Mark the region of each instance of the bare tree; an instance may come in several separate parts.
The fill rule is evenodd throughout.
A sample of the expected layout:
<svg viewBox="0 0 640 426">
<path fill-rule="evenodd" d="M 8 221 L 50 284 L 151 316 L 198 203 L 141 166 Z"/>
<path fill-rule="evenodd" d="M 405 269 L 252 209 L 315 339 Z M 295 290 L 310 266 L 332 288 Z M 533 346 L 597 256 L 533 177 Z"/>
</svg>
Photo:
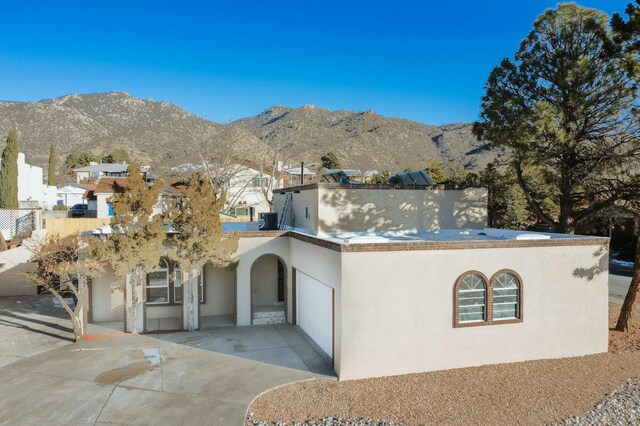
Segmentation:
<svg viewBox="0 0 640 426">
<path fill-rule="evenodd" d="M 286 142 L 273 148 L 273 152 L 269 153 L 271 155 L 263 155 L 260 167 L 260 180 L 266 179 L 266 184 L 261 186 L 261 191 L 264 198 L 270 209 L 273 209 L 273 191 L 279 189 L 283 186 L 283 171 L 281 165 L 285 164 L 288 158 L 287 153 L 288 148 L 292 146 L 292 142 Z"/>
<path fill-rule="evenodd" d="M 29 277 L 38 285 L 53 295 L 69 315 L 73 327 L 75 340 L 80 340 L 86 332 L 87 326 L 86 322 L 88 290 L 86 279 L 94 276 L 102 270 L 101 264 L 87 252 L 87 247 L 77 234 L 62 238 L 56 236 L 44 241 L 36 247 L 32 260 L 36 265 L 35 271 L 27 273 Z M 71 307 L 66 303 L 69 296 L 73 297 L 76 306 Z"/>
<path fill-rule="evenodd" d="M 193 172 L 183 195 L 173 208 L 169 209 L 164 219 L 172 224 L 174 232 L 167 238 L 171 244 L 167 254 L 179 263 L 182 271 L 186 271 L 186 279 L 182 280 L 183 301 L 185 310 L 186 329 L 191 331 L 198 328 L 197 319 L 197 306 L 198 282 L 201 278 L 201 272 L 204 265 L 208 263 L 218 267 L 226 267 L 232 262 L 232 258 L 238 247 L 238 239 L 236 235 L 224 235 L 220 221 L 219 212 L 224 204 L 224 194 L 220 194 L 213 189 L 206 177 L 200 177 Z"/>
</svg>

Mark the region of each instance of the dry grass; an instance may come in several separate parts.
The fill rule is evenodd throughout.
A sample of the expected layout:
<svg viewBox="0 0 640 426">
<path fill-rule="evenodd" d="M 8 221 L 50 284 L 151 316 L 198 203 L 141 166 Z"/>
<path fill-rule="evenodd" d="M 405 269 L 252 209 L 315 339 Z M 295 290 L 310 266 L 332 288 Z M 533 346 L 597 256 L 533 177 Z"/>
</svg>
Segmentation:
<svg viewBox="0 0 640 426">
<path fill-rule="evenodd" d="M 611 332 L 610 353 L 581 357 L 486 366 L 373 379 L 339 382 L 322 380 L 296 383 L 273 390 L 256 399 L 249 408 L 252 419 L 284 422 L 315 420 L 330 416 L 383 419 L 409 425 L 438 424 L 543 424 L 556 421 L 588 411 L 623 380 L 640 375 L 640 327 L 636 326 L 634 330 L 625 336 Z M 614 321 L 618 306 L 611 305 L 611 316 Z"/>
</svg>

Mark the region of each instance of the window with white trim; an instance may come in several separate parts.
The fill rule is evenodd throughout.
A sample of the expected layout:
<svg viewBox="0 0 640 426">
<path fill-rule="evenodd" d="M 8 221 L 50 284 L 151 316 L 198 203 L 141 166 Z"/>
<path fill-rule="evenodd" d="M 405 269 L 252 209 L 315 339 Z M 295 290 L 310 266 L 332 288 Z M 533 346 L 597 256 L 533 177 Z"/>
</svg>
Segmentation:
<svg viewBox="0 0 640 426">
<path fill-rule="evenodd" d="M 265 177 L 253 177 L 250 182 L 250 186 L 255 187 L 265 188 L 269 186 L 269 178 Z"/>
<path fill-rule="evenodd" d="M 479 275 L 471 273 L 464 276 L 460 282 L 458 289 L 458 321 L 460 324 L 467 323 L 482 322 L 486 321 L 486 299 L 487 295 L 486 288 L 487 286 L 485 280 Z"/>
<path fill-rule="evenodd" d="M 502 320 L 519 318 L 519 300 L 520 284 L 518 278 L 513 274 L 507 272 L 503 272 L 498 275 L 492 284 L 492 294 L 493 320 L 497 321 Z"/>
<path fill-rule="evenodd" d="M 158 267 L 147 275 L 148 282 L 147 283 L 147 304 L 165 304 L 169 303 L 169 269 L 167 261 L 165 259 L 161 259 Z"/>
</svg>

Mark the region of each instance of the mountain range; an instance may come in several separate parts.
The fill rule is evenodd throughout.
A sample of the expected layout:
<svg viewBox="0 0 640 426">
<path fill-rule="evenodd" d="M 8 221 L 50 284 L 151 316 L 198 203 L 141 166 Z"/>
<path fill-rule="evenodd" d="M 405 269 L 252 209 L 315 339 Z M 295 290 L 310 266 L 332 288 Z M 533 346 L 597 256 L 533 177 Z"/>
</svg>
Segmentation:
<svg viewBox="0 0 640 426">
<path fill-rule="evenodd" d="M 330 151 L 335 152 L 343 168 L 390 170 L 403 170 L 407 168 L 422 168 L 432 161 L 456 161 L 471 169 L 482 169 L 493 157 L 472 134 L 470 123 L 461 123 L 433 126 L 403 119 L 384 117 L 372 111 L 333 111 L 308 105 L 297 108 L 274 106 L 256 116 L 245 118 L 226 124 L 220 124 L 204 119 L 170 103 L 138 98 L 123 92 L 115 91 L 110 93 L 76 94 L 35 102 L 0 101 L 0 135 L 6 135 L 11 128 L 18 132 L 20 150 L 26 154 L 28 162 L 44 167 L 47 163 L 50 144 L 54 144 L 61 164 L 67 154 L 83 152 L 106 154 L 115 148 L 125 148 L 134 160 L 151 166 L 162 172 L 175 165 L 187 162 L 198 162 L 222 150 L 234 149 L 234 155 L 258 162 L 271 159 L 273 150 L 278 147 L 280 159 L 293 165 L 303 161 L 312 166 L 320 163 L 320 157 Z"/>
</svg>

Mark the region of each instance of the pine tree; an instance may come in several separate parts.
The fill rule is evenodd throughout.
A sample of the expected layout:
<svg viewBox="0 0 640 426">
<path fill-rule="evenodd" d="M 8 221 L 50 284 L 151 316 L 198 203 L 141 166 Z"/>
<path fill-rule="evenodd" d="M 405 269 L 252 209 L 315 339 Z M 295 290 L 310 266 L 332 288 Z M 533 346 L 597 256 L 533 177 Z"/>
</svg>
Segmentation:
<svg viewBox="0 0 640 426">
<path fill-rule="evenodd" d="M 617 13 L 613 15 L 611 22 L 615 35 L 615 40 L 624 51 L 632 55 L 636 58 L 640 58 L 640 0 L 637 0 L 635 5 L 631 3 L 627 5 L 625 12 L 628 15 L 626 20 Z M 629 331 L 632 324 L 632 320 L 640 298 L 640 229 L 635 228 L 636 242 L 634 264 L 631 281 L 615 327 L 616 331 Z M 636 216 L 636 220 L 640 220 L 640 191 L 636 191 L 635 196 L 632 200 L 625 205 L 628 211 L 634 212 Z"/>
<path fill-rule="evenodd" d="M 93 246 L 93 254 L 104 263 L 110 265 L 116 275 L 125 278 L 125 291 L 131 295 L 131 306 L 129 306 L 129 317 L 128 329 L 135 333 L 137 332 L 137 315 L 138 307 L 142 302 L 141 293 L 143 281 L 148 273 L 157 267 L 163 254 L 163 243 L 166 235 L 165 228 L 159 216 L 153 215 L 162 183 L 158 180 L 152 187 L 147 187 L 141 175 L 139 166 L 131 164 L 128 170 L 128 176 L 123 186 L 114 183 L 115 194 L 112 199 L 114 215 L 111 221 L 112 235 L 105 241 L 94 241 Z"/>
<path fill-rule="evenodd" d="M 55 146 L 51 143 L 50 148 L 48 171 L 48 185 L 52 186 L 56 186 L 56 159 Z"/>
<path fill-rule="evenodd" d="M 206 178 L 199 178 L 196 174 L 192 174 L 183 195 L 175 205 L 167 209 L 164 219 L 172 224 L 172 229 L 177 232 L 172 234 L 167 239 L 171 243 L 167 255 L 179 263 L 182 271 L 188 271 L 182 289 L 184 293 L 182 301 L 190 307 L 187 317 L 187 330 L 195 329 L 196 314 L 197 285 L 202 269 L 206 263 L 218 267 L 227 267 L 232 261 L 232 257 L 238 246 L 238 238 L 234 235 L 227 235 L 223 232 L 219 213 L 225 204 L 224 195 L 218 195 Z"/>
<path fill-rule="evenodd" d="M 331 151 L 321 157 L 322 167 L 325 169 L 338 169 L 340 168 L 340 164 L 338 159 L 335 153 Z"/>
<path fill-rule="evenodd" d="M 10 131 L 7 138 L 7 142 L 2 154 L 0 166 L 0 209 L 16 209 L 19 207 L 18 196 L 18 154 L 19 152 L 17 136 L 15 131 Z"/>
<path fill-rule="evenodd" d="M 616 43 L 615 36 L 609 27 L 607 14 L 570 3 L 564 3 L 546 11 L 535 21 L 533 30 L 523 41 L 513 60 L 505 59 L 492 72 L 485 87 L 486 93 L 482 100 L 481 122 L 474 124 L 474 133 L 495 149 L 505 153 L 529 205 L 539 219 L 562 233 L 574 233 L 576 225 L 589 222 L 600 213 L 638 192 L 635 182 L 638 171 L 636 166 L 640 158 L 638 111 L 635 107 L 639 66 L 636 58 Z M 548 203 L 549 194 L 554 194 L 554 203 Z"/>
</svg>

